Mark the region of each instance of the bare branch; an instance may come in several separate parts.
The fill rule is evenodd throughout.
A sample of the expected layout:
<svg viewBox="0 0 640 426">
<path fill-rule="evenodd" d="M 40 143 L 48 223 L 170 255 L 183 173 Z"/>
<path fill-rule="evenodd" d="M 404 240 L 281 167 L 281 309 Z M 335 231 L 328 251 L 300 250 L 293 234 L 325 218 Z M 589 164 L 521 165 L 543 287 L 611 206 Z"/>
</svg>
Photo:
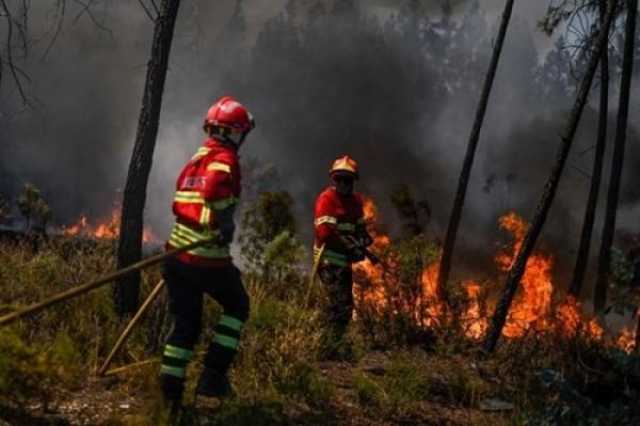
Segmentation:
<svg viewBox="0 0 640 426">
<path fill-rule="evenodd" d="M 42 57 L 42 60 L 45 60 L 56 41 L 60 33 L 61 33 L 65 15 L 66 8 L 66 4 L 65 0 L 57 0 L 56 8 L 57 12 L 57 24 L 53 35 L 48 46 L 47 47 Z"/>
<path fill-rule="evenodd" d="M 23 103 L 27 105 L 28 101 L 18 73 L 19 73 L 14 63 L 12 53 L 14 22 L 7 6 L 5 0 L 0 0 L 0 4 L 5 14 L 5 18 L 8 24 L 7 31 L 7 39 L 6 43 L 7 49 L 7 59 L 6 63 L 12 75 Z"/>
<path fill-rule="evenodd" d="M 80 0 L 74 0 L 74 2 L 82 6 L 81 10 L 71 22 L 75 25 L 80 18 L 85 14 L 87 15 L 96 27 L 100 30 L 108 33 L 113 38 L 113 32 L 108 28 L 98 21 L 93 14 L 91 10 L 91 5 L 97 0 L 90 0 L 86 3 Z"/>
<path fill-rule="evenodd" d="M 153 16 L 151 12 L 148 8 L 144 3 L 143 0 L 137 0 L 141 7 L 142 7 L 146 14 L 152 22 L 155 22 L 155 18 Z M 155 4 L 154 5 L 155 7 Z"/>
<path fill-rule="evenodd" d="M 156 13 L 156 16 L 158 16 L 160 15 L 160 11 L 155 1 L 156 0 L 150 0 L 150 1 L 153 6 Z"/>
</svg>

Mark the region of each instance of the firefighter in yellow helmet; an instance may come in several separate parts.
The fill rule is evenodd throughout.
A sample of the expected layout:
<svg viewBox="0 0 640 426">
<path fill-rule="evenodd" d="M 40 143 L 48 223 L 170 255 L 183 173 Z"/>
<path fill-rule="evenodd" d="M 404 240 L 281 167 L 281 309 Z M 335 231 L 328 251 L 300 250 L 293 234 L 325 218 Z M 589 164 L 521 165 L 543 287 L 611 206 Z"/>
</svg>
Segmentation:
<svg viewBox="0 0 640 426">
<path fill-rule="evenodd" d="M 352 316 L 353 302 L 352 264 L 364 260 L 366 247 L 372 244 L 372 240 L 368 233 L 365 226 L 362 196 L 354 191 L 354 185 L 359 176 L 358 165 L 350 156 L 344 155 L 334 161 L 330 170 L 331 184 L 318 195 L 315 206 L 315 239 L 314 252 L 318 255 L 323 246 L 322 256 L 319 260 L 318 274 L 325 290 L 328 301 L 324 309 L 324 316 L 330 329 L 327 343 L 331 346 L 340 343 Z"/>
</svg>

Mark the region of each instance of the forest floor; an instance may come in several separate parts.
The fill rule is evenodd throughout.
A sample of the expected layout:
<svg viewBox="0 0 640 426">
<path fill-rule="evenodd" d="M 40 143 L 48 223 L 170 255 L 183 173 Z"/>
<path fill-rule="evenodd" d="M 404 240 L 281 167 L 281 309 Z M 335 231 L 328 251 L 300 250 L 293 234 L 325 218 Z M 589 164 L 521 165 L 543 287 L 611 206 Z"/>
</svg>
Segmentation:
<svg viewBox="0 0 640 426">
<path fill-rule="evenodd" d="M 640 357 L 579 331 L 569 337 L 554 326 L 540 331 L 532 329 L 517 339 L 503 339 L 491 356 L 480 356 L 480 343 L 453 322 L 442 321 L 437 327 L 416 326 L 415 318 L 390 311 L 359 309 L 336 359 L 328 362 L 323 340 L 328 333 L 320 315 L 321 289 L 314 285 L 309 307 L 306 302 L 308 276 L 291 269 L 281 269 L 286 273 L 245 273 L 245 283 L 252 302 L 250 318 L 245 325 L 238 355 L 230 376 L 236 395 L 224 400 L 213 413 L 195 409 L 193 393 L 206 343 L 213 340 L 213 328 L 221 310 L 211 299 L 205 302 L 203 321 L 205 327 L 187 373 L 184 425 L 481 425 L 493 426 L 572 425 L 640 425 Z M 152 305 L 112 363 L 112 369 L 150 359 L 155 361 L 101 379 L 92 374 L 104 361 L 126 324 L 115 313 L 111 288 L 105 287 L 0 328 L 0 425 L 101 425 L 144 426 L 168 424 L 160 403 L 157 361 L 171 323 L 164 293 Z M 113 271 L 113 244 L 105 242 L 88 245 L 65 239 L 34 247 L 30 244 L 0 243 L 0 316 Z M 151 268 L 142 275 L 141 298 L 162 278 L 160 268 Z M 544 319 L 553 326 L 554 316 Z"/>
<path fill-rule="evenodd" d="M 382 418 L 378 411 L 381 402 L 377 398 L 385 398 L 382 388 L 376 388 L 375 380 L 384 378 L 393 367 L 393 354 L 386 352 L 371 352 L 357 362 L 343 361 L 320 361 L 316 366 L 321 375 L 335 389 L 328 404 L 319 410 L 303 402 L 289 402 L 281 407 L 255 406 L 250 409 L 255 412 L 248 419 L 244 414 L 235 415 L 222 410 L 222 418 L 218 419 L 215 411 L 196 410 L 191 402 L 187 404 L 185 410 L 190 414 L 186 424 L 267 425 L 273 424 L 342 425 L 488 425 L 497 426 L 514 424 L 512 417 L 515 405 L 507 401 L 493 400 L 476 401 L 485 410 L 452 401 L 451 388 L 447 377 L 440 373 L 443 360 L 430 359 L 430 363 L 441 363 L 437 369 L 416 369 L 415 374 L 425 375 L 420 381 L 429 387 L 429 398 L 411 401 L 411 409 L 398 406 L 385 408 L 397 412 Z M 72 389 L 59 389 L 46 408 L 39 402 L 33 401 L 27 405 L 27 412 L 9 414 L 7 425 L 152 425 L 153 414 L 148 411 L 157 404 L 157 395 L 140 389 L 134 389 L 130 394 L 119 378 L 112 376 L 105 378 L 89 378 Z M 459 368 L 455 362 L 468 362 L 472 370 L 475 364 L 472 360 L 448 360 L 451 368 Z M 230 398 L 231 403 L 242 400 L 242 396 Z M 401 400 L 400 405 L 408 403 Z M 368 383 L 366 377 L 372 378 Z"/>
</svg>

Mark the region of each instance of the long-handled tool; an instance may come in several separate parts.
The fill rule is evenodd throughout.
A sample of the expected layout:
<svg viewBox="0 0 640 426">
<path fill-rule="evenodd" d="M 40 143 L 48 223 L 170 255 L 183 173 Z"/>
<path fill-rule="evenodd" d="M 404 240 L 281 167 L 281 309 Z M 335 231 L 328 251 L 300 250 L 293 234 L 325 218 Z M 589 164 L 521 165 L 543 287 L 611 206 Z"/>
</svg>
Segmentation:
<svg viewBox="0 0 640 426">
<path fill-rule="evenodd" d="M 325 249 L 325 244 L 323 244 L 314 254 L 312 270 L 310 275 L 309 280 L 307 291 L 305 298 L 303 307 L 306 309 L 308 306 L 309 301 L 313 285 L 314 285 L 316 275 L 318 270 L 319 264 Z"/>
<path fill-rule="evenodd" d="M 158 281 L 158 283 L 141 306 L 118 339 L 102 366 L 97 373 L 98 376 L 103 376 L 107 370 L 115 356 L 130 334 L 134 327 L 147 309 L 159 294 L 164 285 L 164 280 Z"/>
<path fill-rule="evenodd" d="M 178 254 L 213 242 L 217 240 L 217 235 L 211 238 L 195 242 L 186 246 L 153 256 L 131 265 L 118 271 L 113 272 L 89 283 L 70 289 L 50 297 L 41 302 L 26 307 L 0 317 L 0 327 L 9 324 L 24 316 L 38 312 L 56 303 L 70 299 L 88 292 L 94 289 L 116 280 L 132 272 L 146 268 Z"/>
</svg>

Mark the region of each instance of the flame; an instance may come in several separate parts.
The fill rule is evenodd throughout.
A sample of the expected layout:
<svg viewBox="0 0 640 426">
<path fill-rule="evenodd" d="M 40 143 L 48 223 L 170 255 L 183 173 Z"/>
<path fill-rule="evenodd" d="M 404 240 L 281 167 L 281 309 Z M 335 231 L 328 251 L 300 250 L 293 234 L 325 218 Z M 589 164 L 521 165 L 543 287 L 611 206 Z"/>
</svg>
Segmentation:
<svg viewBox="0 0 640 426">
<path fill-rule="evenodd" d="M 549 328 L 549 315 L 551 308 L 551 298 L 553 291 L 551 272 L 553 264 L 553 257 L 539 253 L 533 253 L 529 258 L 521 281 L 522 291 L 513 302 L 503 329 L 503 335 L 507 337 L 522 337 L 529 329 L 542 330 Z M 513 266 L 521 247 L 529 225 L 513 211 L 500 218 L 499 224 L 501 228 L 512 233 L 514 242 L 510 249 L 498 254 L 495 260 L 499 268 L 506 272 Z"/>
<path fill-rule="evenodd" d="M 354 287 L 354 295 L 360 306 L 366 308 L 371 309 L 378 313 L 384 312 L 388 307 L 389 295 L 387 286 L 385 280 L 396 278 L 392 276 L 385 277 L 387 271 L 380 265 L 374 265 L 368 258 L 354 266 L 354 272 L 366 278 L 358 282 Z M 376 253 L 384 252 L 388 248 L 391 243 L 389 236 L 383 233 L 379 232 L 376 225 L 378 216 L 377 208 L 370 198 L 365 197 L 363 205 L 365 223 L 372 238 L 373 242 L 369 249 Z"/>
<path fill-rule="evenodd" d="M 461 321 L 466 336 L 473 339 L 481 339 L 485 334 L 488 327 L 488 319 L 482 315 L 480 296 L 482 290 L 480 284 L 474 281 L 466 281 L 463 285 L 467 294 L 467 298 L 468 302 L 467 309 L 462 316 Z"/>
<path fill-rule="evenodd" d="M 582 304 L 570 295 L 566 297 L 565 301 L 556 308 L 555 321 L 561 334 L 566 337 L 573 337 L 580 332 L 590 338 L 601 341 L 604 336 L 604 330 L 595 317 L 587 321 L 583 312 Z"/>
<path fill-rule="evenodd" d="M 88 219 L 85 215 L 81 215 L 79 219 L 72 225 L 62 228 L 62 234 L 66 236 L 81 236 L 86 238 L 107 239 L 112 240 L 119 237 L 120 221 L 120 206 L 115 206 L 110 213 L 109 217 L 100 221 L 94 225 L 90 224 Z M 148 243 L 153 242 L 158 240 L 148 226 L 145 226 L 143 230 L 143 242 Z"/>
<path fill-rule="evenodd" d="M 423 311 L 421 324 L 428 327 L 440 324 L 441 317 L 443 316 L 445 310 L 443 302 L 440 299 L 438 289 L 439 265 L 439 260 L 424 268 L 421 277 L 421 291 L 418 305 Z"/>
<path fill-rule="evenodd" d="M 635 349 L 636 343 L 636 332 L 632 331 L 626 327 L 622 329 L 620 336 L 616 339 L 616 346 L 621 349 L 627 353 L 631 353 Z"/>
<path fill-rule="evenodd" d="M 625 327 L 615 341 L 605 340 L 605 331 L 596 318 L 589 318 L 584 313 L 582 304 L 571 296 L 567 296 L 561 304 L 554 305 L 552 299 L 554 288 L 552 273 L 554 262 L 553 256 L 537 251 L 529 257 L 521 282 L 521 287 L 513 302 L 503 329 L 503 335 L 510 339 L 522 337 L 530 331 L 541 332 L 557 331 L 568 339 L 579 334 L 608 345 L 613 344 L 627 352 L 635 350 L 635 333 Z M 371 199 L 365 197 L 364 204 L 365 219 L 369 231 L 374 240 L 371 250 L 376 253 L 385 253 L 385 268 L 366 260 L 355 265 L 354 271 L 365 279 L 357 281 L 354 287 L 354 295 L 358 304 L 380 314 L 387 313 L 397 314 L 401 312 L 409 315 L 422 327 L 433 327 L 442 323 L 446 314 L 445 303 L 439 298 L 438 284 L 439 260 L 426 266 L 420 276 L 420 293 L 412 298 L 410 294 L 402 293 L 397 255 L 393 253 L 389 236 L 381 231 L 377 223 L 378 215 L 377 208 Z M 460 320 L 465 336 L 471 339 L 481 339 L 486 335 L 489 323 L 485 308 L 483 287 L 478 281 L 468 280 L 462 283 L 467 299 L 465 310 L 461 313 Z M 495 256 L 495 263 L 499 270 L 507 273 L 513 265 L 521 248 L 529 226 L 526 221 L 514 212 L 510 212 L 499 218 L 499 226 L 512 234 L 513 242 Z"/>
</svg>

